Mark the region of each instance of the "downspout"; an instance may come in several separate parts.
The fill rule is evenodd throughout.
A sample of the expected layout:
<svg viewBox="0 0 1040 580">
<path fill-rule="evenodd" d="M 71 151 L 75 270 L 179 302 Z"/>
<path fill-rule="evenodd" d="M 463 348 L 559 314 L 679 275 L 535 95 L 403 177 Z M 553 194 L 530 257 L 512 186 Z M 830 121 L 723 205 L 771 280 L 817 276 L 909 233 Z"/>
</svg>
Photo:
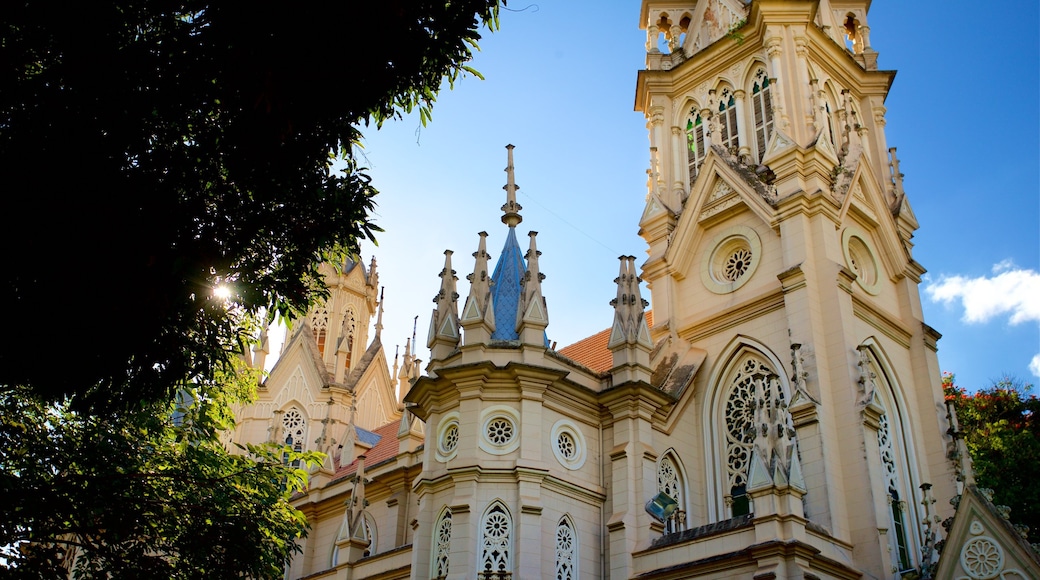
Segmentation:
<svg viewBox="0 0 1040 580">
<path fill-rule="evenodd" d="M 600 532 L 601 536 L 600 549 L 600 557 L 601 571 L 600 578 L 607 579 L 606 545 L 608 540 L 605 525 L 605 505 L 607 498 L 607 492 L 605 484 L 606 476 L 605 478 L 606 461 L 603 456 L 603 429 L 602 418 L 598 422 L 599 439 L 598 443 L 599 449 L 599 455 L 601 466 L 599 472 L 600 486 L 604 491 L 604 500 L 600 506 Z"/>
</svg>

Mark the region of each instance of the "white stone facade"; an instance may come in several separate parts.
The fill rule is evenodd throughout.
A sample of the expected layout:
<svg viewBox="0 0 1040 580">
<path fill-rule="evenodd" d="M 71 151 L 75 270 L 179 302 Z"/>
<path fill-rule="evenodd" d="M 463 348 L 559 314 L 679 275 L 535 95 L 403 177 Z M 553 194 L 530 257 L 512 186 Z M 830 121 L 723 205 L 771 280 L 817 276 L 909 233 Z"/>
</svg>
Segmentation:
<svg viewBox="0 0 1040 580">
<path fill-rule="evenodd" d="M 894 72 L 878 71 L 867 24 L 868 0 L 642 0 L 648 66 L 637 78 L 637 108 L 646 114 L 651 148 L 646 210 L 637 219 L 650 256 L 643 264 L 621 257 L 613 326 L 558 353 L 547 347 L 544 333 L 552 312 L 542 293 L 534 233 L 522 261 L 515 230 L 521 220 L 510 147 L 503 221 L 510 233 L 493 274 L 481 233 L 467 295 L 460 305 L 451 251 L 447 252 L 427 342 L 433 357 L 422 374 L 410 348 L 390 373 L 378 339 L 364 351 L 377 284 L 358 266 L 279 361 L 258 404 L 244 411 L 237 441 L 284 440 L 278 421 L 289 411 L 303 413 L 309 449 L 327 449 L 335 459 L 314 476 L 310 491 L 296 502 L 314 527 L 287 573 L 290 578 L 899 578 L 904 571 L 934 571 L 940 522 L 955 515 L 949 501 L 971 487 L 957 480 L 956 455 L 935 352 L 938 334 L 923 322 L 918 287 L 924 268 L 913 259 L 911 237 L 918 226 L 903 188 L 898 159 L 885 140 L 885 100 Z M 944 547 L 942 565 L 960 556 L 960 573 L 978 579 L 991 554 L 1017 549 L 984 528 L 965 530 L 953 527 L 968 544 Z M 652 317 L 639 293 L 638 273 L 652 291 Z M 339 347 L 347 327 L 358 334 L 348 350 Z M 362 367 L 342 373 L 344 356 Z M 1018 551 L 1014 571 L 1030 570 Z"/>
</svg>

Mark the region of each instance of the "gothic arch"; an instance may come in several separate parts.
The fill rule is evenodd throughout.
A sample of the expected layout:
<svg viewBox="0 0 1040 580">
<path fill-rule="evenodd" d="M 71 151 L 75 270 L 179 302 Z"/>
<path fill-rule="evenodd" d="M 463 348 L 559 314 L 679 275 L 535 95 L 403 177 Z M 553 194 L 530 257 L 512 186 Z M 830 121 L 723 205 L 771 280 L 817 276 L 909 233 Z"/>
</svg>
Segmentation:
<svg viewBox="0 0 1040 580">
<path fill-rule="evenodd" d="M 765 156 L 768 142 L 776 130 L 775 106 L 773 92 L 773 80 L 769 75 L 769 70 L 765 63 L 755 59 L 749 67 L 743 86 L 745 87 L 745 116 L 748 129 L 747 133 L 751 142 L 746 144 L 760 163 Z"/>
<path fill-rule="evenodd" d="M 276 427 L 279 434 L 275 441 L 278 445 L 283 443 L 297 452 L 303 452 L 308 450 L 308 436 L 311 425 L 305 406 L 293 400 L 283 407 L 282 411 L 279 415 L 280 424 Z M 294 461 L 292 465 L 298 465 L 299 461 Z"/>
<path fill-rule="evenodd" d="M 329 337 L 329 313 L 326 306 L 322 305 L 315 309 L 309 318 L 310 325 L 317 348 L 320 357 L 324 357 L 325 351 Z"/>
<path fill-rule="evenodd" d="M 919 513 L 916 492 L 921 481 L 908 411 L 902 388 L 889 358 L 880 343 L 871 336 L 858 346 L 861 357 L 861 379 L 863 403 L 874 408 L 880 414 L 877 428 L 868 430 L 876 434 L 881 463 L 879 467 L 883 489 L 876 490 L 877 494 L 889 502 L 888 509 L 890 532 L 888 536 L 894 566 L 902 570 L 915 565 L 920 553 L 921 514 Z"/>
<path fill-rule="evenodd" d="M 678 111 L 679 117 L 676 121 L 676 125 L 682 128 L 683 134 L 684 158 L 687 168 L 685 175 L 687 182 L 687 191 L 691 191 L 695 180 L 706 156 L 708 145 L 708 119 L 704 117 L 702 113 L 703 107 L 693 98 L 687 97 Z"/>
<path fill-rule="evenodd" d="M 354 362 L 353 358 L 356 340 L 358 336 L 358 317 L 357 312 L 353 305 L 348 305 L 345 311 L 344 315 L 339 339 L 341 343 L 340 348 L 346 352 L 345 360 L 341 363 L 345 367 L 345 371 L 349 374 Z"/>
<path fill-rule="evenodd" d="M 511 572 L 513 567 L 513 544 L 514 526 L 511 514 L 505 504 L 496 498 L 482 514 L 479 531 L 479 547 L 478 573 Z"/>
<path fill-rule="evenodd" d="M 720 521 L 752 511 L 745 494 L 753 437 L 747 429 L 753 420 L 751 404 L 751 388 L 755 381 L 776 379 L 784 399 L 790 401 L 790 388 L 786 369 L 775 354 L 765 344 L 738 334 L 721 353 L 709 379 L 709 393 L 705 402 L 703 421 L 707 463 L 708 521 Z"/>
<path fill-rule="evenodd" d="M 431 554 L 430 577 L 435 579 L 447 577 L 449 571 L 452 524 L 452 514 L 450 508 L 444 506 L 436 519 L 433 529 L 431 547 Z"/>
<path fill-rule="evenodd" d="M 764 60 L 758 57 L 752 57 L 747 63 L 743 71 L 743 78 L 740 86 L 749 92 L 753 84 L 757 70 L 760 69 L 764 69 L 766 76 L 771 75 L 770 64 Z"/>
<path fill-rule="evenodd" d="M 714 129 L 717 135 L 713 135 L 712 140 L 726 149 L 732 149 L 747 145 L 740 142 L 740 126 L 747 121 L 742 119 L 735 93 L 734 85 L 727 80 L 720 79 L 716 85 L 714 103 L 711 109 L 714 119 Z"/>
<path fill-rule="evenodd" d="M 555 541 L 555 552 L 554 577 L 558 580 L 576 580 L 579 576 L 579 566 L 580 556 L 577 529 L 569 515 L 565 514 L 559 521 L 556 528 Z"/>
<path fill-rule="evenodd" d="M 658 492 L 664 493 L 677 502 L 677 510 L 683 510 L 684 514 L 689 515 L 689 506 L 690 492 L 686 469 L 674 448 L 670 448 L 659 456 L 657 463 L 657 478 Z M 670 520 L 666 525 L 666 533 L 680 531 L 680 525 Z"/>
</svg>

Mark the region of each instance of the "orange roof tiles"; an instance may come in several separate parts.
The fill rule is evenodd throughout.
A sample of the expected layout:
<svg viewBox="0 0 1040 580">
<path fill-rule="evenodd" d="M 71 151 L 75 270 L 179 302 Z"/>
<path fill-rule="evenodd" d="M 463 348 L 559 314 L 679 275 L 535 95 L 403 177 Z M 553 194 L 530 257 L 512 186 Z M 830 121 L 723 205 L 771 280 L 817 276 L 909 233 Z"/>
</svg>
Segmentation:
<svg viewBox="0 0 1040 580">
<path fill-rule="evenodd" d="M 396 455 L 399 448 L 397 433 L 400 426 L 400 421 L 395 421 L 376 429 L 372 432 L 382 437 L 375 445 L 364 454 L 366 458 L 366 470 Z M 337 481 L 357 472 L 358 463 L 356 459 L 349 464 L 338 468 L 330 481 Z"/>
<path fill-rule="evenodd" d="M 608 328 L 579 341 L 564 347 L 556 352 L 585 366 L 596 372 L 608 372 L 613 365 L 612 354 L 607 346 L 612 328 Z M 653 327 L 653 318 L 652 311 L 647 311 L 646 319 L 649 326 Z"/>
</svg>

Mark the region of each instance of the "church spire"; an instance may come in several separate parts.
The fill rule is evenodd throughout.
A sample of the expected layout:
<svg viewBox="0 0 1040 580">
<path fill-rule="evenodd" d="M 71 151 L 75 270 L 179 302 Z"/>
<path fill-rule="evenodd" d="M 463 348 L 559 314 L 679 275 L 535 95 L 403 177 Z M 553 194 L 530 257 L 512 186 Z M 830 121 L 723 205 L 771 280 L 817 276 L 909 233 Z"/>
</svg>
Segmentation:
<svg viewBox="0 0 1040 580">
<path fill-rule="evenodd" d="M 480 237 L 478 249 L 473 255 L 475 259 L 474 271 L 466 277 L 470 283 L 470 289 L 460 321 L 465 330 L 465 344 L 487 343 L 495 329 L 495 322 L 493 302 L 491 294 L 492 281 L 488 271 L 488 262 L 490 257 L 486 250 L 486 244 L 487 232 L 479 232 Z"/>
<path fill-rule="evenodd" d="M 507 183 L 503 188 L 507 193 L 507 199 L 505 204 L 501 208 L 504 213 L 501 220 L 512 229 L 522 221 L 522 217 L 519 212 L 523 208 L 516 202 L 516 192 L 519 188 L 515 183 L 513 157 L 513 152 L 514 146 L 510 144 L 506 146 L 508 159 L 507 166 L 505 170 L 507 174 Z"/>
<path fill-rule="evenodd" d="M 452 250 L 445 250 L 445 264 L 440 274 L 441 280 L 441 287 L 434 299 L 436 306 L 433 312 L 429 334 L 428 346 L 431 350 L 431 359 L 444 359 L 457 348 L 459 340 L 459 328 L 457 304 L 458 294 L 456 290 L 456 277 L 451 262 Z"/>
<path fill-rule="evenodd" d="M 507 183 L 504 187 L 507 194 L 507 201 L 502 207 L 504 214 L 501 221 L 509 226 L 506 240 L 492 275 L 491 290 L 491 299 L 494 321 L 507 321 L 493 325 L 491 340 L 519 340 L 515 323 L 518 319 L 518 312 L 522 281 L 527 268 L 523 254 L 516 239 L 515 226 L 523 220 L 519 213 L 522 208 L 516 201 L 516 191 L 519 187 L 515 184 L 513 160 L 513 145 L 507 145 L 508 156 L 507 171 Z"/>
</svg>

